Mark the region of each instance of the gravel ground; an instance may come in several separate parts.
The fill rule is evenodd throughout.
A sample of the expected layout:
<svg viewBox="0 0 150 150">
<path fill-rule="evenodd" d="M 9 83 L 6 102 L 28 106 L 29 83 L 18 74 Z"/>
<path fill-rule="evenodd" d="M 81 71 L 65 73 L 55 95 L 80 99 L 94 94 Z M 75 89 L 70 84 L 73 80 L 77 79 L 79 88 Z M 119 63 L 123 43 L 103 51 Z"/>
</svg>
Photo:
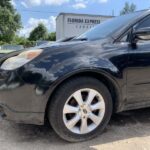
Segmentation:
<svg viewBox="0 0 150 150">
<path fill-rule="evenodd" d="M 133 111 L 126 112 L 119 114 L 113 116 L 111 120 L 109 125 L 102 135 L 100 135 L 96 138 L 92 140 L 86 142 L 78 143 L 69 143 L 64 141 L 60 139 L 48 125 L 43 126 L 27 125 L 17 124 L 10 122 L 5 121 L 0 119 L 0 150 L 61 150 L 91 150 L 121 150 L 130 150 L 128 149 L 137 150 L 149 150 L 150 148 L 150 107 L 149 109 L 145 109 Z"/>
</svg>

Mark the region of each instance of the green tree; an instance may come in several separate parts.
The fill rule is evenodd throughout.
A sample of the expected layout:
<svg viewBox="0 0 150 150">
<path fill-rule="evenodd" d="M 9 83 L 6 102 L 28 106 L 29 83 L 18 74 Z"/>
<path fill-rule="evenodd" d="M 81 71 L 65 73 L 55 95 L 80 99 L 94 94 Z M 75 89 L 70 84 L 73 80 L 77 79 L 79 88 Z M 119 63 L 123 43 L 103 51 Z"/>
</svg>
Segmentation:
<svg viewBox="0 0 150 150">
<path fill-rule="evenodd" d="M 16 35 L 13 40 L 12 43 L 16 45 L 25 45 L 27 40 L 25 37 L 20 36 Z"/>
<path fill-rule="evenodd" d="M 51 41 L 56 41 L 56 32 L 51 32 L 48 36 L 48 40 Z"/>
<path fill-rule="evenodd" d="M 29 40 L 32 41 L 42 40 L 46 40 L 48 37 L 48 33 L 47 29 L 44 24 L 40 23 L 39 23 L 37 27 L 32 30 L 29 36 Z"/>
<path fill-rule="evenodd" d="M 0 0 L 0 41 L 8 42 L 8 43 L 12 41 L 14 37 L 16 32 L 21 28 L 21 17 L 16 11 L 11 3 L 11 0 Z"/>
<path fill-rule="evenodd" d="M 11 44 L 19 45 L 23 45 L 25 48 L 30 47 L 31 47 L 35 46 L 36 42 L 34 41 L 30 41 L 25 37 L 23 37 L 16 35 L 13 40 Z"/>
<path fill-rule="evenodd" d="M 12 4 L 11 5 L 11 0 L 0 0 L 0 5 L 2 8 L 6 8 L 12 12 L 15 12 L 15 10 Z"/>
<path fill-rule="evenodd" d="M 120 15 L 122 15 L 134 12 L 136 9 L 136 5 L 134 3 L 128 4 L 130 3 L 126 2 L 124 8 L 121 10 Z"/>
</svg>

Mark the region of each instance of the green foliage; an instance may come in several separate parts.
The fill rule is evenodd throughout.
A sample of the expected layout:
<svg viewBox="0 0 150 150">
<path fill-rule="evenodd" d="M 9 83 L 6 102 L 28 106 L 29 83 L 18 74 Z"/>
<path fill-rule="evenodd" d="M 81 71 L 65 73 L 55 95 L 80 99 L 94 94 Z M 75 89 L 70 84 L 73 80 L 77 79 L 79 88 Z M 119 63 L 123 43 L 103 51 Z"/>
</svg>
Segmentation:
<svg viewBox="0 0 150 150">
<path fill-rule="evenodd" d="M 43 25 L 45 24 L 39 23 L 37 27 L 34 29 L 33 28 L 33 32 L 32 30 L 29 36 L 29 40 L 32 41 L 42 40 L 46 40 L 48 36 L 48 32 L 46 27 Z"/>
<path fill-rule="evenodd" d="M 8 42 L 8 43 L 12 41 L 14 37 L 16 32 L 21 28 L 21 18 L 20 16 L 13 7 L 10 1 L 12 0 L 0 0 L 0 41 Z"/>
<path fill-rule="evenodd" d="M 0 45 L 4 45 L 9 43 L 3 42 L 5 41 L 0 41 Z"/>
<path fill-rule="evenodd" d="M 26 38 L 24 37 L 20 37 L 16 35 L 13 40 L 12 43 L 18 45 L 24 45 L 26 42 Z"/>
<path fill-rule="evenodd" d="M 123 15 L 134 12 L 136 9 L 136 5 L 132 3 L 130 4 L 127 2 L 126 1 L 124 8 L 121 10 L 120 15 Z"/>
<path fill-rule="evenodd" d="M 24 37 L 15 36 L 14 39 L 11 44 L 19 45 L 23 45 L 25 47 L 31 47 L 35 46 L 35 41 L 30 41 L 26 38 Z"/>
<path fill-rule="evenodd" d="M 49 32 L 48 39 L 50 41 L 56 41 L 56 32 L 51 32 L 50 34 Z"/>
<path fill-rule="evenodd" d="M 27 39 L 25 43 L 26 44 L 23 44 L 25 48 L 32 47 L 34 47 L 36 43 L 35 41 L 30 41 Z"/>
<path fill-rule="evenodd" d="M 56 34 L 55 32 L 49 33 L 48 32 L 47 28 L 41 23 L 32 31 L 31 32 L 29 38 L 23 37 L 19 37 L 16 33 L 20 28 L 21 30 L 21 16 L 17 13 L 15 9 L 11 3 L 11 0 L 0 0 L 0 45 L 9 44 L 19 45 L 23 45 L 26 47 L 31 47 L 35 45 L 36 41 L 41 40 L 46 40 L 55 41 L 56 39 Z"/>
<path fill-rule="evenodd" d="M 6 8 L 6 9 L 10 10 L 10 12 L 14 13 L 15 11 L 15 10 L 11 3 L 11 0 L 0 0 L 0 5 L 2 8 Z"/>
</svg>

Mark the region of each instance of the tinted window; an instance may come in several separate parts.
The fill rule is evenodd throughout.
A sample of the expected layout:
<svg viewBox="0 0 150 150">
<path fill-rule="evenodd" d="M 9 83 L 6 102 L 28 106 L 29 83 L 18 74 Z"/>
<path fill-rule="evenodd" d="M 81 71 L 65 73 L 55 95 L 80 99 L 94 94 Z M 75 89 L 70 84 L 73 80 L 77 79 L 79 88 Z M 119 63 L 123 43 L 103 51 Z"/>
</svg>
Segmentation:
<svg viewBox="0 0 150 150">
<path fill-rule="evenodd" d="M 139 12 L 137 12 L 122 16 L 116 17 L 112 19 L 106 21 L 98 25 L 85 33 L 75 39 L 80 39 L 84 38 L 88 40 L 95 40 L 103 38 L 107 38 L 105 37 L 110 36 L 111 33 L 113 33 L 119 29 L 123 27 L 125 27 L 123 26 L 132 22 L 132 21 L 136 19 L 142 14 L 144 13 L 141 11 Z"/>
<path fill-rule="evenodd" d="M 150 17 L 147 17 L 145 20 L 140 23 L 137 27 L 138 29 L 141 28 L 150 27 Z"/>
<path fill-rule="evenodd" d="M 138 23 L 135 27 L 135 29 L 148 28 L 150 28 L 150 16 L 149 16 L 145 18 L 142 22 Z M 150 40 L 138 40 L 138 43 L 149 43 L 150 41 Z"/>
</svg>

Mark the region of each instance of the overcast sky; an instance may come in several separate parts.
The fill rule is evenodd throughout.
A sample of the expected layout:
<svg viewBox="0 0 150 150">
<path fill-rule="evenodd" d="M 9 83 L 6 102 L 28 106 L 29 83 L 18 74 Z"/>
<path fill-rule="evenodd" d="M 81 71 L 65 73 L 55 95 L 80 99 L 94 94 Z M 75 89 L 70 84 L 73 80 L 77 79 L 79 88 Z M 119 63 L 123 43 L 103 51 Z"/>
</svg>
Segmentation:
<svg viewBox="0 0 150 150">
<path fill-rule="evenodd" d="M 120 10 L 123 8 L 125 2 L 128 1 L 137 5 L 137 10 L 146 9 L 150 7 L 150 0 L 12 0 L 12 2 L 15 7 L 21 15 L 22 19 L 23 28 L 21 29 L 20 34 L 23 36 L 28 36 L 28 35 L 33 28 L 36 27 L 39 22 L 41 22 L 45 24 L 49 31 L 55 31 L 56 26 L 55 23 L 55 19 L 57 15 L 61 12 L 67 12 L 82 13 L 91 14 L 108 15 L 112 15 L 112 12 L 114 12 L 114 15 L 119 15 Z"/>
</svg>

